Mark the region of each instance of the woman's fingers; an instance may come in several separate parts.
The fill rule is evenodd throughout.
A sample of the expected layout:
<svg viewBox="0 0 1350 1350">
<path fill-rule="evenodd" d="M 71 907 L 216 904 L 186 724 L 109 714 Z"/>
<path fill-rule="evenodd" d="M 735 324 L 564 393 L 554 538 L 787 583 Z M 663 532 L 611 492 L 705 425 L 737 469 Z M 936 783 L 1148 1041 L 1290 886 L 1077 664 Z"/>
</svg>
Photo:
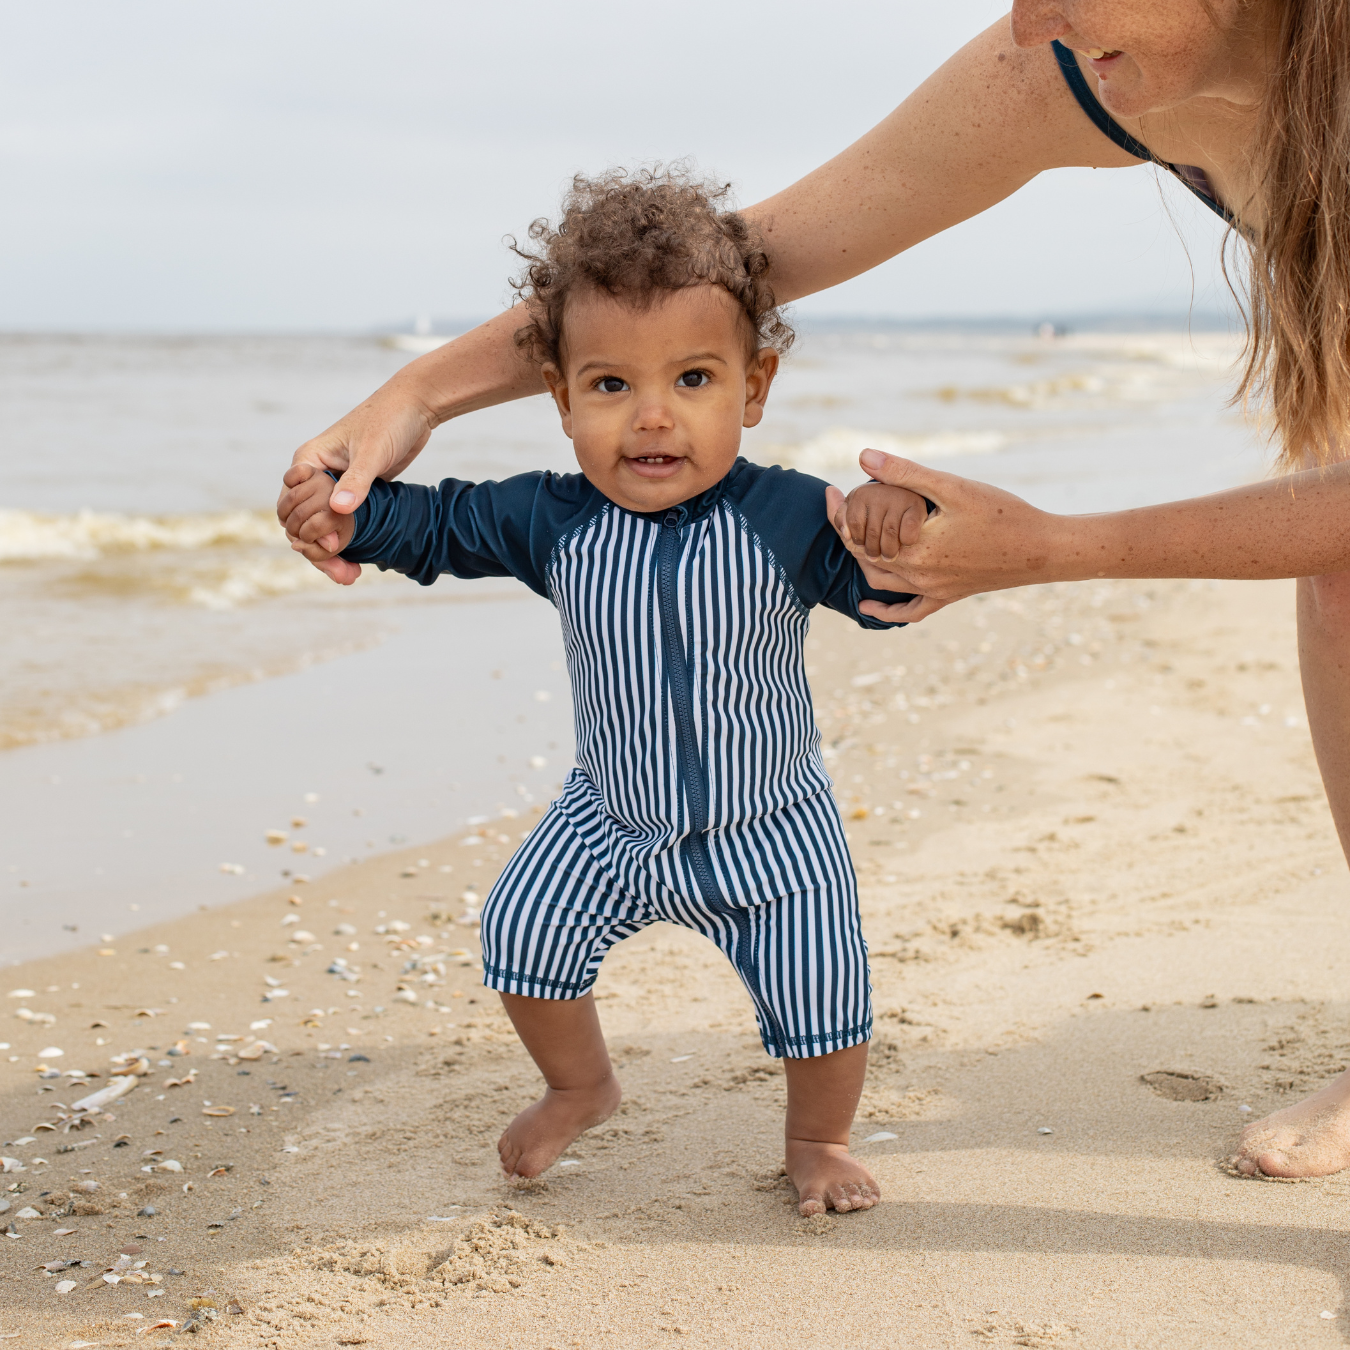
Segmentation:
<svg viewBox="0 0 1350 1350">
<path fill-rule="evenodd" d="M 914 624 L 945 607 L 950 602 L 937 600 L 924 596 L 915 596 L 910 602 L 899 604 L 887 604 L 874 600 L 863 600 L 859 607 L 860 613 L 885 622 Z"/>
</svg>

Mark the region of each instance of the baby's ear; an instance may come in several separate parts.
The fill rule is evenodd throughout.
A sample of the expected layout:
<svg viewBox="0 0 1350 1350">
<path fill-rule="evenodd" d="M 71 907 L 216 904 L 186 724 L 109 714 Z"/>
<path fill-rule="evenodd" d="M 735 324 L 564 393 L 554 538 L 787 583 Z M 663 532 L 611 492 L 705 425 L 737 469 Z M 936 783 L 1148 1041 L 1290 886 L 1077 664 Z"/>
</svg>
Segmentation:
<svg viewBox="0 0 1350 1350">
<path fill-rule="evenodd" d="M 779 366 L 779 354 L 771 348 L 760 348 L 752 357 L 746 370 L 746 399 L 742 427 L 755 427 L 762 419 L 770 388 Z"/>
<path fill-rule="evenodd" d="M 552 362 L 543 365 L 541 372 L 544 380 L 559 412 L 563 430 L 568 437 L 572 438 L 572 416 L 570 404 L 570 389 L 560 368 Z"/>
</svg>

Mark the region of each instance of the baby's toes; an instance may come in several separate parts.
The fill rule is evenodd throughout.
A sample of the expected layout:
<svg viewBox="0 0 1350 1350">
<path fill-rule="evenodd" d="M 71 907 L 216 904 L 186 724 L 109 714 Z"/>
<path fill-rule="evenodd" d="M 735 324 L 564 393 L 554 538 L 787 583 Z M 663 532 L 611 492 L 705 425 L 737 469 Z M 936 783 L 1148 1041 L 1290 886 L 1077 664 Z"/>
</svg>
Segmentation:
<svg viewBox="0 0 1350 1350">
<path fill-rule="evenodd" d="M 825 1200 L 820 1194 L 810 1193 L 800 1197 L 799 1212 L 802 1216 L 807 1217 L 825 1213 L 827 1208 Z"/>
</svg>

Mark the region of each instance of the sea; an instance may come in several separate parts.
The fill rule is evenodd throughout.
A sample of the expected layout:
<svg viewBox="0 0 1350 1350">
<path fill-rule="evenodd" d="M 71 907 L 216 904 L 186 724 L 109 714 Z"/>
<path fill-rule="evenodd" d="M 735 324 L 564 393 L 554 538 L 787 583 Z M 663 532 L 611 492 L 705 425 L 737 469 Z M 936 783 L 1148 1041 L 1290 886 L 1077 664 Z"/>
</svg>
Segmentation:
<svg viewBox="0 0 1350 1350">
<path fill-rule="evenodd" d="M 338 588 L 289 550 L 272 510 L 291 452 L 392 376 L 428 338 L 373 336 L 218 336 L 0 335 L 0 867 L 0 961 L 13 962 L 119 936 L 145 924 L 283 884 L 322 889 L 324 876 L 347 860 L 431 840 L 485 820 L 526 814 L 553 795 L 571 762 L 572 728 L 560 637 L 552 607 L 512 580 L 443 581 L 426 588 L 369 567 L 355 587 Z M 781 371 L 763 424 L 745 434 L 744 453 L 849 487 L 861 481 L 857 453 L 869 445 L 999 485 L 1050 511 L 1083 513 L 1142 505 L 1227 488 L 1268 472 L 1269 447 L 1228 401 L 1241 342 L 1224 323 L 1105 316 L 1071 325 L 1017 323 L 907 324 L 884 320 L 809 321 Z M 575 468 L 551 403 L 542 396 L 473 414 L 441 427 L 405 477 L 420 482 Z M 449 885 L 473 894 L 469 865 Z"/>
</svg>

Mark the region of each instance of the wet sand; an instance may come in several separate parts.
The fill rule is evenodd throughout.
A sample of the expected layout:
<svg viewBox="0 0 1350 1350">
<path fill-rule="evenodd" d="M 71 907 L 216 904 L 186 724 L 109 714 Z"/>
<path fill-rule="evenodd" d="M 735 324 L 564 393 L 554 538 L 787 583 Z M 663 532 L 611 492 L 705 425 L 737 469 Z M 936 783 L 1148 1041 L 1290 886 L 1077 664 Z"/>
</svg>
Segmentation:
<svg viewBox="0 0 1350 1350">
<path fill-rule="evenodd" d="M 182 1339 L 191 1320 L 206 1341 L 249 1347 L 855 1346 L 1258 1347 L 1341 1345 L 1350 1333 L 1341 1284 L 1350 1259 L 1343 1176 L 1292 1185 L 1239 1180 L 1222 1167 L 1242 1123 L 1307 1092 L 1346 1062 L 1347 882 L 1317 778 L 1299 698 L 1290 584 L 1119 583 L 1045 588 L 956 606 L 915 631 L 871 636 L 820 613 L 811 651 L 819 715 L 859 870 L 878 1015 L 872 1063 L 854 1141 L 886 1192 L 875 1211 L 803 1221 L 780 1174 L 782 1075 L 760 1050 L 747 1000 L 726 961 L 703 939 L 663 925 L 623 944 L 608 958 L 596 992 L 628 1096 L 621 1110 L 534 1186 L 506 1186 L 495 1172 L 495 1136 L 536 1088 L 536 1074 L 478 973 L 466 877 L 482 895 L 531 817 L 495 817 L 472 834 L 351 864 L 319 879 L 120 936 L 114 943 L 9 968 L 0 998 L 0 1121 L 12 1237 L 0 1243 L 0 1331 L 22 1346 L 142 1345 Z M 153 1071 L 102 1116 L 66 1133 L 60 1118 L 135 1049 Z"/>
</svg>

